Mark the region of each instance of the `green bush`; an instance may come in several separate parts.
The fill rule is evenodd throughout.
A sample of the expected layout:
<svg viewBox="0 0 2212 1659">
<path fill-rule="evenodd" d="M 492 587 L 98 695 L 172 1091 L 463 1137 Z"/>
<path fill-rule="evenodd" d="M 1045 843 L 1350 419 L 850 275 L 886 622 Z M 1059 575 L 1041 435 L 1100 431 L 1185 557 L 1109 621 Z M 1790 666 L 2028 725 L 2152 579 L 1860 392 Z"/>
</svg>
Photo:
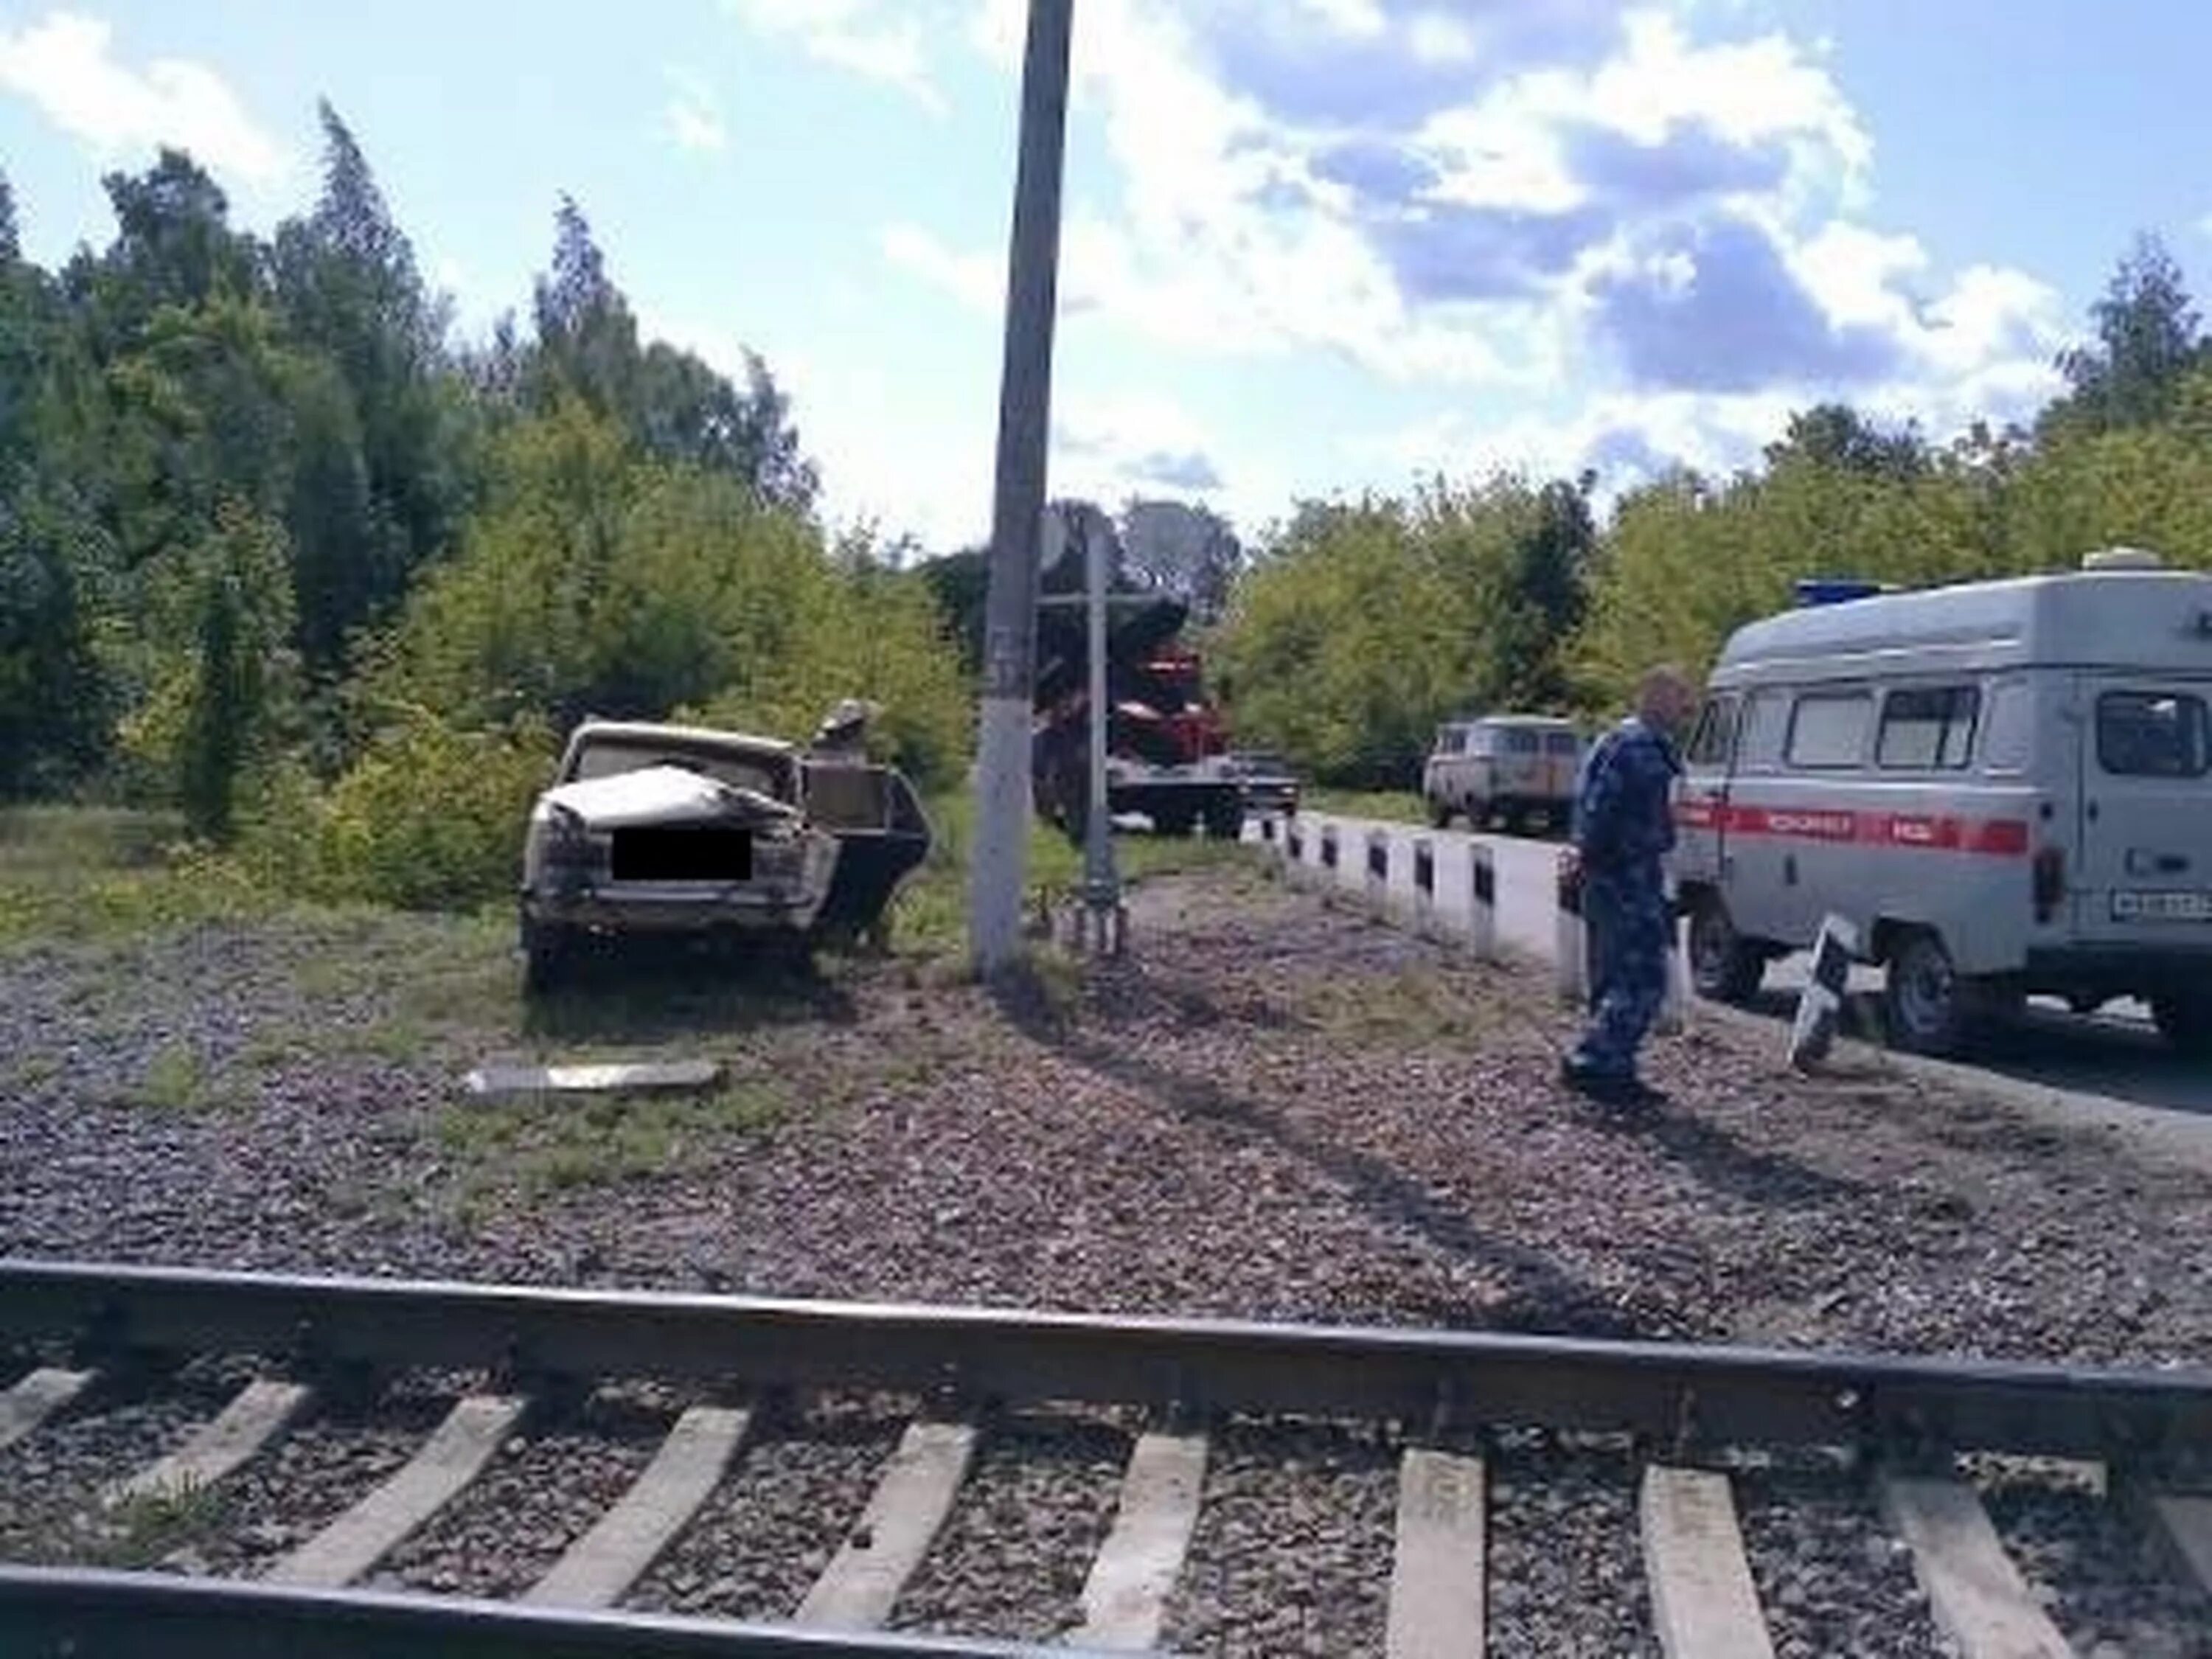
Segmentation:
<svg viewBox="0 0 2212 1659">
<path fill-rule="evenodd" d="M 296 768 L 278 773 L 258 800 L 240 856 L 258 879 L 286 890 L 323 900 L 368 902 L 410 908 L 471 908 L 511 895 L 519 883 L 525 825 L 532 801 L 550 779 L 556 755 L 551 734 L 542 724 L 522 724 L 505 732 L 461 730 L 422 710 L 410 709 L 379 732 L 353 767 L 325 791 Z"/>
</svg>

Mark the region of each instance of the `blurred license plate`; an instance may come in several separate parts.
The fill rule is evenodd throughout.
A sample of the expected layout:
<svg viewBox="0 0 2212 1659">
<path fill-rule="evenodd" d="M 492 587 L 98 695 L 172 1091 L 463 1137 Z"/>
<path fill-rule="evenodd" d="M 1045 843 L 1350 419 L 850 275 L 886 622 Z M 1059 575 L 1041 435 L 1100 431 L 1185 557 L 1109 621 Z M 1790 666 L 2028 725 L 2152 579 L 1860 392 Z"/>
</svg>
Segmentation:
<svg viewBox="0 0 2212 1659">
<path fill-rule="evenodd" d="M 2212 892 L 2198 890 L 2117 890 L 2112 895 L 2112 907 L 2116 921 L 2212 921 Z"/>
</svg>

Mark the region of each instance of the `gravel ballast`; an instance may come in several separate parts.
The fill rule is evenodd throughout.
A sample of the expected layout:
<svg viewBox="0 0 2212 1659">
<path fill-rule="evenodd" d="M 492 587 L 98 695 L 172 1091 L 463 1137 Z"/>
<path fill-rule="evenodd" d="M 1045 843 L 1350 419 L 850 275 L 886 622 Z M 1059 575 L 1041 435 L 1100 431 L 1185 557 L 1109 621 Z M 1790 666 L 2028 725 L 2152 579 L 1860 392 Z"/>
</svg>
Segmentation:
<svg viewBox="0 0 2212 1659">
<path fill-rule="evenodd" d="M 1241 1655 L 1329 1655 L 1380 1652 L 1385 1629 L 1397 1488 L 1396 1465 L 1389 1449 L 1363 1435 L 1334 1427 L 1236 1424 L 1212 1439 L 1198 1518 L 1182 1575 L 1168 1606 L 1163 1642 L 1171 1650 Z"/>
<path fill-rule="evenodd" d="M 1635 1466 L 1626 1449 L 1529 1433 L 1502 1434 L 1486 1465 L 1489 1495 L 1489 1651 L 1506 1659 L 1541 1659 L 1542 1656 L 1576 1656 L 1576 1659 L 1656 1659 L 1661 1651 L 1651 1626 L 1638 1523 Z"/>
<path fill-rule="evenodd" d="M 1886 1531 L 1862 1483 L 1834 1470 L 1768 1466 L 1730 1472 L 1747 1558 L 1778 1659 L 1814 1659 L 1839 1651 L 1868 1659 L 1945 1659 L 1945 1650 L 1913 1570 L 1909 1548 Z"/>
<path fill-rule="evenodd" d="M 693 969 L 614 978 L 526 1012 L 501 930 L 427 918 L 292 916 L 0 957 L 0 1253 L 213 1266 L 1469 1328 L 2095 1363 L 2212 1364 L 2212 1276 L 2174 1270 L 2212 1246 L 2212 1181 L 1946 1083 L 1846 1057 L 1813 1079 L 1786 1073 L 1771 1036 L 1711 1020 L 1650 1048 L 1649 1073 L 1673 1098 L 1650 1121 L 1615 1123 L 1561 1091 L 1554 1072 L 1575 1024 L 1538 971 L 1481 964 L 1227 867 L 1137 890 L 1129 959 L 1005 1003 L 914 959 L 836 964 L 805 984 Z M 1361 1650 L 1379 1638 L 1395 1472 L 1374 1448 L 1346 1463 L 1222 1442 L 1169 1637 L 1207 1651 Z M 895 1408 L 808 1405 L 802 1422 L 763 1431 L 629 1604 L 689 1613 L 787 1617 L 862 1508 L 904 1420 Z M 1072 1621 L 1089 1550 L 1109 1522 L 1121 1456 L 1083 1429 L 1056 1459 L 1002 1458 L 987 1437 L 972 1489 L 895 1615 L 900 1625 L 1049 1637 Z M 1495 1479 L 1500 1563 L 1571 1588 L 1496 1597 L 1502 1651 L 1649 1651 L 1629 1466 L 1549 1449 L 1506 1459 Z M 440 1589 L 509 1594 L 532 1580 L 651 1457 L 657 1431 L 527 1424 L 476 1491 L 385 1565 L 391 1579 Z M 1925 1611 L 1862 1503 L 1798 1510 L 1780 1478 L 1743 1498 L 1753 1560 L 1784 1651 L 1922 1654 Z M 221 1407 L 215 1396 L 179 1415 L 161 1405 L 92 1407 L 0 1455 L 0 1553 L 92 1547 L 53 1517 Z M 305 1524 L 276 1496 L 294 1475 L 335 1514 L 410 1449 L 374 1410 L 361 1423 L 311 1417 L 175 1557 L 182 1571 L 255 1571 Z M 703 1101 L 472 1102 L 462 1080 L 475 1064 L 527 1056 L 719 1059 L 730 1085 Z M 2157 1642 L 2179 1616 L 2102 1551 L 2076 1552 L 2053 1577 L 2085 1642 Z M 1231 1568 L 1222 1539 L 1304 1536 L 1338 1590 L 1304 1602 L 1262 1562 Z M 1024 1598 L 984 1560 L 1003 1534 L 1033 1578 Z M 1587 1542 L 1547 1554 L 1532 1541 L 1554 1524 Z"/>
<path fill-rule="evenodd" d="M 526 1416 L 474 1482 L 420 1530 L 393 1550 L 366 1581 L 371 1588 L 422 1589 L 486 1598 L 508 1598 L 526 1590 L 628 1489 L 657 1450 L 667 1425 L 605 1407 L 595 1398 L 573 1420 L 534 1426 Z"/>
<path fill-rule="evenodd" d="M 1048 1644 L 1079 1626 L 1083 1619 L 1082 1591 L 1092 1561 L 1111 1524 L 1132 1438 L 1110 1425 L 1069 1418 L 1022 1417 L 989 1424 L 954 1508 L 931 1552 L 901 1596 L 890 1622 L 896 1628 Z"/>
<path fill-rule="evenodd" d="M 692 1523 L 625 1599 L 624 1605 L 642 1610 L 773 1621 L 789 1618 L 860 1519 L 908 1419 L 900 1401 L 831 1396 L 817 1399 L 796 1420 L 769 1427 L 747 1446 Z"/>
</svg>

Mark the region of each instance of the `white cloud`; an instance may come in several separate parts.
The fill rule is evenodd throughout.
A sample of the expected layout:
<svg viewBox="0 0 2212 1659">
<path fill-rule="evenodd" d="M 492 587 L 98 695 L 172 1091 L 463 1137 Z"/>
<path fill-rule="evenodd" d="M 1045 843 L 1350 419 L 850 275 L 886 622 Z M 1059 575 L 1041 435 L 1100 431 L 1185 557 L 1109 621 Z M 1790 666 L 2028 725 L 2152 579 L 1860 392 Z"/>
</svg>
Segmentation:
<svg viewBox="0 0 2212 1659">
<path fill-rule="evenodd" d="M 914 0 L 725 0 L 726 6 L 757 33 L 791 39 L 817 60 L 903 91 L 933 112 L 942 114 L 948 106 L 931 73 L 926 27 L 939 21 L 932 8 L 930 16 L 918 15 Z"/>
<path fill-rule="evenodd" d="M 727 133 L 711 90 L 698 77 L 672 70 L 668 75 L 673 92 L 664 111 L 664 125 L 667 136 L 680 149 L 691 153 L 718 154 L 726 149 Z"/>
<path fill-rule="evenodd" d="M 51 119 L 104 156 L 168 143 L 185 149 L 209 168 L 258 185 L 283 177 L 289 163 L 283 146 L 252 120 L 223 78 L 204 64 L 179 59 L 158 59 L 137 70 L 111 56 L 112 29 L 101 19 L 58 10 L 15 33 L 0 33 L 0 90 L 10 91 L 39 106 Z"/>
<path fill-rule="evenodd" d="M 1474 63 L 1480 54 L 1480 44 L 1472 25 L 1442 11 L 1428 11 L 1416 15 L 1407 26 L 1407 43 L 1416 61 L 1426 64 L 1462 64 Z"/>
<path fill-rule="evenodd" d="M 1773 410 L 1821 395 L 1924 397 L 1932 410 L 1950 410 L 1967 391 L 2014 402 L 2039 385 L 2060 325 L 2057 296 L 2024 274 L 1984 267 L 1941 276 L 1916 240 L 1864 223 L 1875 150 L 1870 133 L 1822 60 L 1823 45 L 1796 39 L 1766 9 L 1692 1 L 1575 15 L 1609 50 L 1580 59 L 1553 34 L 1514 32 L 1572 9 L 1402 6 L 1376 0 L 1306 0 L 1206 36 L 1200 15 L 1170 0 L 1088 0 L 1078 10 L 1076 111 L 1097 119 L 1119 176 L 1115 210 L 1073 213 L 1064 235 L 1062 300 L 1160 344 L 1211 356 L 1328 351 L 1396 382 L 1548 394 L 1569 386 L 1601 400 L 1619 387 L 1608 331 L 1636 325 L 1646 368 L 1697 374 L 1645 426 L 1709 459 L 1768 431 Z M 1409 128 L 1322 118 L 1281 69 L 1279 26 L 1303 23 L 1396 57 L 1409 78 L 1449 61 L 1459 89 Z M 1002 68 L 1018 63 L 1018 0 L 977 0 L 975 40 Z M 1323 33 L 1304 71 L 1324 91 L 1344 73 Z M 1749 307 L 1747 324 L 1656 346 L 1651 330 L 1702 328 Z M 1228 72 L 1237 52 L 1277 53 L 1257 78 Z M 997 294 L 967 282 L 973 303 L 996 306 Z M 939 271 L 959 268 L 957 252 L 934 248 Z M 1625 310 L 1614 293 L 1625 280 L 1640 300 Z"/>
<path fill-rule="evenodd" d="M 880 237 L 881 250 L 890 263 L 917 275 L 977 311 L 997 310 L 1004 303 L 1005 274 L 1001 262 L 983 252 L 963 253 L 951 250 L 933 234 L 910 224 L 900 223 L 885 228 Z"/>
<path fill-rule="evenodd" d="M 1322 356 L 1354 364 L 1401 393 L 1445 392 L 1498 412 L 1430 423 L 1340 451 L 1350 464 L 1463 471 L 1492 452 L 1548 471 L 1668 458 L 1719 471 L 1753 460 L 1796 407 L 1841 397 L 1888 421 L 1918 416 L 1931 434 L 2026 413 L 2056 386 L 2049 361 L 2065 330 L 2059 296 L 2026 273 L 1992 266 L 1938 270 L 1917 238 L 1874 220 L 1875 139 L 1797 15 L 1761 0 L 1082 0 L 1076 11 L 1072 120 L 1103 141 L 1108 177 L 1072 176 L 1060 269 L 1061 310 L 1072 326 L 1137 338 L 1210 366 L 1224 359 Z M 1054 487 L 1090 465 L 1102 488 L 1149 459 L 1221 455 L 1161 404 L 1097 429 L 1097 410 L 1070 409 Z M 884 257 L 983 313 L 1003 304 L 1003 246 L 963 249 L 910 222 L 884 232 Z M 968 9 L 967 45 L 1004 75 L 1019 72 L 1024 0 L 957 0 Z M 884 14 L 868 0 L 829 0 L 815 12 L 821 28 L 858 27 Z M 1255 467 L 1223 467 L 1249 507 Z"/>
<path fill-rule="evenodd" d="M 1077 401 L 1055 424 L 1051 457 L 1051 490 L 1055 496 L 1073 495 L 1115 506 L 1129 495 L 1199 501 L 1218 497 L 1227 488 L 1213 437 L 1170 397 L 1147 394 Z"/>
</svg>

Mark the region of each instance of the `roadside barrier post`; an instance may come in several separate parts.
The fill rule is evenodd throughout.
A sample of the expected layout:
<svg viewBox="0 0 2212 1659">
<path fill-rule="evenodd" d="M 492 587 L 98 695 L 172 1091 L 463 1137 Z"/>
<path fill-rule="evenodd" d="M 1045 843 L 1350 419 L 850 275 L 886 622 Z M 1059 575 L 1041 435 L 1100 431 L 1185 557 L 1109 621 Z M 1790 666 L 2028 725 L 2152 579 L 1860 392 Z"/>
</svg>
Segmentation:
<svg viewBox="0 0 2212 1659">
<path fill-rule="evenodd" d="M 1494 856 L 1492 848 L 1484 843 L 1471 841 L 1469 846 L 1471 871 L 1469 941 L 1474 957 L 1485 962 L 1494 960 L 1497 955 L 1496 887 Z"/>
<path fill-rule="evenodd" d="M 1277 842 L 1277 819 L 1273 813 L 1262 815 L 1260 823 L 1261 837 L 1264 843 L 1272 846 Z"/>
<path fill-rule="evenodd" d="M 1559 994 L 1562 1000 L 1575 1005 L 1587 1000 L 1586 932 L 1582 910 L 1582 893 L 1579 872 L 1564 855 L 1559 866 L 1556 881 L 1557 925 L 1556 960 Z"/>
<path fill-rule="evenodd" d="M 1817 1064 L 1829 1051 L 1840 1019 L 1851 961 L 1857 951 L 1856 930 L 1844 918 L 1830 914 L 1825 916 L 1813 948 L 1813 969 L 1806 988 L 1801 994 L 1789 1042 L 1788 1060 L 1792 1067 L 1802 1070 Z"/>
<path fill-rule="evenodd" d="M 1413 904 L 1416 933 L 1423 936 L 1431 936 L 1437 930 L 1435 903 L 1435 861 L 1433 843 L 1428 837 L 1419 837 L 1413 843 Z"/>
<path fill-rule="evenodd" d="M 1303 830 L 1298 822 L 1294 819 L 1285 824 L 1284 854 L 1286 872 L 1292 880 L 1302 880 L 1305 844 Z"/>
<path fill-rule="evenodd" d="M 1387 915 L 1389 861 L 1389 841 L 1387 832 L 1380 829 L 1370 830 L 1367 839 L 1365 878 L 1366 896 L 1370 908 L 1378 915 Z"/>
<path fill-rule="evenodd" d="M 1655 1026 L 1662 1036 L 1680 1036 L 1687 1030 L 1690 998 L 1687 969 L 1687 920 L 1677 918 L 1671 921 L 1665 993 Z"/>
<path fill-rule="evenodd" d="M 1326 822 L 1320 831 L 1320 845 L 1321 864 L 1330 878 L 1334 878 L 1338 869 L 1339 859 L 1338 836 L 1336 824 Z"/>
</svg>

